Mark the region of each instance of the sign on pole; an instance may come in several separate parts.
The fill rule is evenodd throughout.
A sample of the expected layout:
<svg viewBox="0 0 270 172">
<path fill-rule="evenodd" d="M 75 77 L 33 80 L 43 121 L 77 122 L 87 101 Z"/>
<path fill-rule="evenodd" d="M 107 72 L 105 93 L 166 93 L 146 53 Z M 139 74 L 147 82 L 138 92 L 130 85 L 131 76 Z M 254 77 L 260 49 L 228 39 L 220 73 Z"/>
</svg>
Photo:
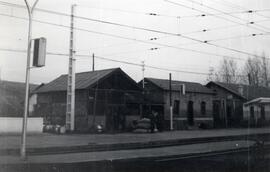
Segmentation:
<svg viewBox="0 0 270 172">
<path fill-rule="evenodd" d="M 46 38 L 41 37 L 43 38 L 34 39 L 34 45 L 33 62 L 33 66 L 37 67 L 41 67 L 45 66 L 46 49 Z"/>
</svg>

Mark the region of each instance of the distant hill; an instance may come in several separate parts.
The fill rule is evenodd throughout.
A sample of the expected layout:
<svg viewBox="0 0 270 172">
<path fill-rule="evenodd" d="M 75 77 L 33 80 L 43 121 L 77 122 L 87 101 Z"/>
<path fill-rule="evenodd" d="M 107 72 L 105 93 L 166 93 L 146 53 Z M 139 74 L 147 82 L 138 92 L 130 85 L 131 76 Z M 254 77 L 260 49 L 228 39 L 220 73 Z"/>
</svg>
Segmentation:
<svg viewBox="0 0 270 172">
<path fill-rule="evenodd" d="M 9 81 L 5 81 L 1 80 L 0 83 L 0 116 L 16 117 L 20 117 L 23 116 L 24 105 L 25 87 L 25 83 Z M 30 91 L 31 91 L 38 87 L 38 85 L 32 84 L 30 84 Z"/>
</svg>

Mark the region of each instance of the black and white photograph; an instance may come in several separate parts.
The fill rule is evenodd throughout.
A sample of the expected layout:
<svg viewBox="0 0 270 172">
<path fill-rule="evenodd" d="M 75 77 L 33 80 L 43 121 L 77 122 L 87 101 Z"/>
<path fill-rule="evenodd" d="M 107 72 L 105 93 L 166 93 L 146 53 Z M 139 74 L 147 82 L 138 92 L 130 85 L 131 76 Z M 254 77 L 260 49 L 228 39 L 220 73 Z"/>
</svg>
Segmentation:
<svg viewBox="0 0 270 172">
<path fill-rule="evenodd" d="M 0 172 L 270 172 L 270 0 L 265 0 L 0 0 Z"/>
</svg>

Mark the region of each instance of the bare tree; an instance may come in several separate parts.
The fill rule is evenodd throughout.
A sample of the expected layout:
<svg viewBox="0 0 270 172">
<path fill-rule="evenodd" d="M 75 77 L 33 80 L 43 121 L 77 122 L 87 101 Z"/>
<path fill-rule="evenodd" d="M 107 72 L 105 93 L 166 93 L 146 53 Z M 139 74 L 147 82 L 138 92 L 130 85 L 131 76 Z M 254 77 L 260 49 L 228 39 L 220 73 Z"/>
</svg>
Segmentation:
<svg viewBox="0 0 270 172">
<path fill-rule="evenodd" d="M 263 86 L 268 87 L 269 81 L 270 80 L 269 73 L 269 63 L 264 53 L 263 52 L 262 56 L 257 56 L 252 58 L 248 58 L 248 59 L 245 64 L 243 71 L 243 74 L 247 76 L 248 76 L 248 82 L 250 85 L 257 86 Z"/>
<path fill-rule="evenodd" d="M 238 83 L 239 81 L 239 74 L 237 66 L 237 63 L 232 59 L 228 59 L 224 58 L 221 62 L 219 66 L 217 71 L 215 73 L 212 69 L 211 79 L 215 81 L 223 82 L 228 83 Z M 209 76 L 208 78 L 210 78 Z"/>
<path fill-rule="evenodd" d="M 265 53 L 263 51 L 261 58 L 261 62 L 262 60 L 261 64 L 261 68 L 262 72 L 261 70 L 262 74 L 261 72 L 262 77 L 261 75 L 262 81 L 262 85 L 266 87 L 270 86 L 269 85 L 269 69 L 268 71 L 269 66 L 269 62 L 267 58 L 266 57 Z"/>
</svg>

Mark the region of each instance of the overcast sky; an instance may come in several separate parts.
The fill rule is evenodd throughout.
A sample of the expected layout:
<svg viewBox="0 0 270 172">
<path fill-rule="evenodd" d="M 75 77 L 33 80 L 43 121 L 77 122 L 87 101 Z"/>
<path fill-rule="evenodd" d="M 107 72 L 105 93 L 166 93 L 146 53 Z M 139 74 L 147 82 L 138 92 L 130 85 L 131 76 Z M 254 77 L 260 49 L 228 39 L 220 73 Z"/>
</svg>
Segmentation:
<svg viewBox="0 0 270 172">
<path fill-rule="evenodd" d="M 70 14 L 72 4 L 76 4 L 76 16 L 134 26 L 130 28 L 75 18 L 75 27 L 86 30 L 75 30 L 75 49 L 77 55 L 89 55 L 89 57 L 76 57 L 76 72 L 90 71 L 92 67 L 91 54 L 117 60 L 141 64 L 144 60 L 146 65 L 181 71 L 207 73 L 210 67 L 216 67 L 225 55 L 233 58 L 248 59 L 248 54 L 238 53 L 228 49 L 233 49 L 252 54 L 265 52 L 269 57 L 270 33 L 270 0 L 193 0 L 171 0 L 167 2 L 163 0 L 56 0 L 40 0 L 36 8 Z M 2 0 L 0 4 L 0 57 L 1 79 L 24 82 L 25 77 L 26 53 L 16 52 L 12 50 L 27 50 L 27 35 L 28 25 L 27 20 L 17 18 L 27 18 L 27 10 L 13 6 L 6 5 L 2 2 L 24 5 L 24 0 Z M 56 24 L 56 25 L 33 22 L 33 38 L 43 37 L 47 38 L 47 52 L 67 54 L 69 46 L 69 38 L 70 28 L 58 26 L 70 26 L 70 18 L 65 16 L 47 13 L 36 10 L 33 19 Z M 49 82 L 62 74 L 67 74 L 68 64 L 68 56 L 52 55 L 46 55 L 46 67 L 31 69 L 31 83 Z M 142 67 L 96 59 L 95 69 L 102 69 L 120 67 L 136 81 L 142 80 Z M 205 83 L 206 75 L 193 74 L 178 72 L 171 72 L 174 80 L 194 81 Z M 169 71 L 146 68 L 145 77 L 168 78 Z M 178 36 L 136 29 L 136 27 L 158 31 L 184 35 Z M 213 45 L 200 43 L 193 40 L 208 41 Z M 240 70 L 245 60 L 237 60 Z M 246 10 L 259 10 L 254 13 L 247 13 Z M 248 35 L 261 33 L 265 35 L 252 36 Z M 208 16 L 202 17 L 203 14 L 215 14 Z M 34 0 L 28 0 L 31 5 Z M 255 22 L 253 25 L 247 22 Z M 159 48 L 152 51 L 151 48 Z M 149 40 L 156 37 L 156 40 Z M 148 15 L 153 13 L 158 15 Z M 113 37 L 107 34 L 115 35 Z M 3 51 L 7 49 L 12 51 Z M 223 40 L 216 40 L 226 38 Z"/>
</svg>

